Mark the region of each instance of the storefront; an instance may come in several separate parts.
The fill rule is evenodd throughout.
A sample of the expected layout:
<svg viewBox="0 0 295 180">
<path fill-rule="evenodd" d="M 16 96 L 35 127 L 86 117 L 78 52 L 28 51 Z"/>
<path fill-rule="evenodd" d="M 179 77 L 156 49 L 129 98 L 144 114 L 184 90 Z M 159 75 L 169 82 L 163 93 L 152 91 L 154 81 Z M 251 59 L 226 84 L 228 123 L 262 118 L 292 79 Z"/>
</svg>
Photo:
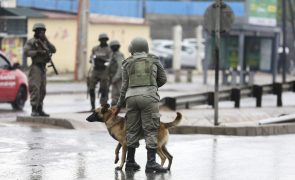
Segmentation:
<svg viewBox="0 0 295 180">
<path fill-rule="evenodd" d="M 229 70 L 237 71 L 244 83 L 245 78 L 244 76 L 250 71 L 254 72 L 258 71 L 269 72 L 273 74 L 273 80 L 275 79 L 277 59 L 277 52 L 279 44 L 280 29 L 277 27 L 272 27 L 258 26 L 246 24 L 243 25 L 239 24 L 235 24 L 232 28 L 232 30 L 227 34 L 222 35 L 221 44 L 221 49 L 220 70 L 224 71 Z M 207 41 L 206 55 L 206 59 L 204 64 L 206 69 L 210 69 L 214 68 L 214 61 L 212 57 L 212 51 L 214 43 L 214 38 L 208 36 Z"/>
<path fill-rule="evenodd" d="M 33 10 L 26 8 L 0 8 L 0 50 L 7 55 L 8 58 L 15 63 L 16 62 L 17 62 L 23 66 L 27 67 L 27 62 L 23 55 L 23 46 L 27 39 L 27 19 L 30 17 L 43 17 L 43 15 Z"/>
</svg>

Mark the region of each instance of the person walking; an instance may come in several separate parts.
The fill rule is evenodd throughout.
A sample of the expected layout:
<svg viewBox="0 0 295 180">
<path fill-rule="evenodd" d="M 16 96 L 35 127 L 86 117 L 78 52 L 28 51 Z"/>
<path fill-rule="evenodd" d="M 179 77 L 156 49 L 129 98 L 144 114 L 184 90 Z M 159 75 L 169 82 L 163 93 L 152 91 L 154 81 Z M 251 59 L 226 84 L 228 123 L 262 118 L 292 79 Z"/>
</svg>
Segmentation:
<svg viewBox="0 0 295 180">
<path fill-rule="evenodd" d="M 56 53 L 56 48 L 47 38 L 45 34 L 46 28 L 43 23 L 37 23 L 33 25 L 34 37 L 27 41 L 24 47 L 24 53 L 26 57 L 31 57 L 32 63 L 29 69 L 29 76 L 28 74 L 29 83 L 30 103 L 32 107 L 32 111 L 31 116 L 49 116 L 49 114 L 45 113 L 43 109 L 43 101 L 46 95 L 46 64 L 50 62 L 52 53 Z"/>
<path fill-rule="evenodd" d="M 103 105 L 107 104 L 108 99 L 109 87 L 109 77 L 107 73 L 107 63 L 109 63 L 111 56 L 112 52 L 110 48 L 107 43 L 109 39 L 106 33 L 101 33 L 99 36 L 98 40 L 100 41 L 100 44 L 94 47 L 93 47 L 90 59 L 90 63 L 94 64 L 93 65 L 93 69 L 91 73 L 91 75 L 89 79 L 89 82 L 87 82 L 88 87 L 90 96 L 91 110 L 92 112 L 95 108 L 95 89 L 98 82 L 100 82 L 100 86 L 98 92 L 98 97 L 100 94 L 100 104 Z"/>
<path fill-rule="evenodd" d="M 151 172 L 164 173 L 168 170 L 160 166 L 156 161 L 156 156 L 158 129 L 160 124 L 159 103 L 160 98 L 158 92 L 158 88 L 164 85 L 167 81 L 167 77 L 163 67 L 158 57 L 152 54 L 148 54 L 149 50 L 147 41 L 141 37 L 137 37 L 130 42 L 129 49 L 132 55 L 123 62 L 122 86 L 118 103 L 111 109 L 115 114 L 119 113 L 124 101 L 126 101 L 126 120 L 127 154 L 127 159 L 125 167 L 125 170 L 135 171 L 140 169 L 140 167 L 135 161 L 135 150 L 139 145 L 139 141 L 143 133 L 147 150 L 147 161 L 145 169 L 146 172 Z"/>
<path fill-rule="evenodd" d="M 112 57 L 109 66 L 109 70 L 111 89 L 111 97 L 112 101 L 111 102 L 111 106 L 115 106 L 117 103 L 120 95 L 120 91 L 122 83 L 122 62 L 124 59 L 124 55 L 119 51 L 120 47 L 120 45 L 119 41 L 115 40 L 114 40 L 110 42 L 110 47 L 112 50 Z"/>
</svg>

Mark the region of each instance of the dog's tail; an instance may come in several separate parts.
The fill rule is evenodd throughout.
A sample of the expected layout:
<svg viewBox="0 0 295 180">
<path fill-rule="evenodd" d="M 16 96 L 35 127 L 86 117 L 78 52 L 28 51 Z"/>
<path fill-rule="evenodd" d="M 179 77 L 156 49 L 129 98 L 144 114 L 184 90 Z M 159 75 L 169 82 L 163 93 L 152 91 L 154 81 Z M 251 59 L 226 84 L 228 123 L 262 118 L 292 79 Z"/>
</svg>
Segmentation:
<svg viewBox="0 0 295 180">
<path fill-rule="evenodd" d="M 168 130 L 168 128 L 173 127 L 177 125 L 178 125 L 182 118 L 182 114 L 178 112 L 177 111 L 177 115 L 174 121 L 167 123 L 163 123 L 166 129 L 167 128 Z"/>
</svg>

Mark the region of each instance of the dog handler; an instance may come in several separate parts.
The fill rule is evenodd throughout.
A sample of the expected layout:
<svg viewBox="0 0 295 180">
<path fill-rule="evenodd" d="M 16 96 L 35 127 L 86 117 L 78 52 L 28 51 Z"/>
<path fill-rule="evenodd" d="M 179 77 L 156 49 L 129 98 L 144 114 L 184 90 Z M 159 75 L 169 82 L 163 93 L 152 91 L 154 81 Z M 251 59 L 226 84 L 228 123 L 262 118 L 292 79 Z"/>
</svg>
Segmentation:
<svg viewBox="0 0 295 180">
<path fill-rule="evenodd" d="M 119 100 L 116 106 L 112 109 L 115 114 L 119 113 L 124 101 L 126 101 L 126 107 L 127 111 L 126 116 L 127 152 L 127 159 L 125 167 L 125 170 L 131 170 L 135 171 L 140 169 L 140 166 L 136 163 L 134 158 L 135 154 L 135 150 L 139 145 L 140 136 L 143 132 L 147 150 L 147 155 L 146 172 L 152 172 L 163 173 L 168 170 L 159 165 L 156 161 L 157 137 L 157 131 L 160 125 L 159 102 L 160 98 L 158 94 L 158 87 L 162 86 L 166 83 L 167 79 L 164 69 L 160 62 L 159 58 L 148 53 L 149 50 L 147 41 L 143 38 L 137 37 L 130 42 L 129 50 L 132 56 L 123 61 L 122 65 L 123 67 L 122 82 L 122 86 Z"/>
</svg>

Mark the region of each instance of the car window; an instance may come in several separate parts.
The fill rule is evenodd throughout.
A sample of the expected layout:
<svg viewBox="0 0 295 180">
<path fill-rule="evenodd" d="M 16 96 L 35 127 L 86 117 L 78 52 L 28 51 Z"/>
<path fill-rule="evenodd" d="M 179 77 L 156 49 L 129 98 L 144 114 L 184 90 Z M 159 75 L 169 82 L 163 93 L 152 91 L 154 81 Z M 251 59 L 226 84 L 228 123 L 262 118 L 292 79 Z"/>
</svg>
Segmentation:
<svg viewBox="0 0 295 180">
<path fill-rule="evenodd" d="M 165 45 L 164 48 L 171 49 L 172 49 L 172 45 Z"/>
<path fill-rule="evenodd" d="M 184 51 L 185 51 L 190 54 L 191 54 L 195 51 L 194 50 L 192 47 L 182 46 L 184 47 L 183 50 Z"/>
<path fill-rule="evenodd" d="M 181 49 L 182 51 L 186 51 L 188 49 L 184 46 L 182 46 Z"/>
<path fill-rule="evenodd" d="M 153 42 L 152 45 L 152 47 L 157 47 L 162 43 Z"/>
<path fill-rule="evenodd" d="M 0 67 L 1 69 L 5 69 L 9 67 L 10 66 L 8 62 L 4 59 L 4 57 L 0 55 Z"/>
</svg>

